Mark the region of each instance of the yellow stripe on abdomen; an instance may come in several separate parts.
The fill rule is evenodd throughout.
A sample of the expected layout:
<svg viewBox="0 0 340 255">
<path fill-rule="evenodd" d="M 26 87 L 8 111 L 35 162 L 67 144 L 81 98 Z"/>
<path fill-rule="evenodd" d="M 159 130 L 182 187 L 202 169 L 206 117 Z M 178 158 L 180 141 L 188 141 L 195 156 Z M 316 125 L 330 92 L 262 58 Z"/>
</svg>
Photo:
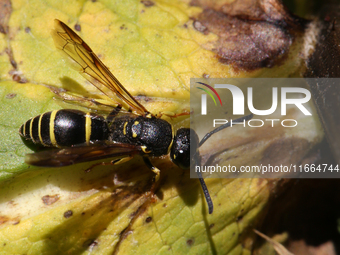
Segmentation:
<svg viewBox="0 0 340 255">
<path fill-rule="evenodd" d="M 38 125 L 38 134 L 40 142 L 43 146 L 48 146 L 48 145 L 44 143 L 41 135 L 41 127 L 42 129 L 41 121 L 43 117 L 43 115 L 46 113 L 44 113 L 40 115 Z"/>
<path fill-rule="evenodd" d="M 55 131 L 54 133 L 55 127 L 54 123 L 56 115 L 56 114 L 58 111 L 59 110 L 55 110 L 51 112 L 50 121 L 49 129 L 50 133 L 49 132 L 50 136 L 51 144 L 56 147 L 59 147 L 56 140 L 55 135 Z"/>
<path fill-rule="evenodd" d="M 91 114 L 88 112 L 85 116 L 85 134 L 86 140 L 85 140 L 87 145 L 90 145 L 90 141 L 92 128 L 92 123 Z"/>
<path fill-rule="evenodd" d="M 30 136 L 30 138 L 34 144 L 35 142 L 33 136 L 33 118 L 32 118 L 28 121 L 30 121 L 30 126 L 29 124 L 30 131 L 29 129 Z"/>
</svg>

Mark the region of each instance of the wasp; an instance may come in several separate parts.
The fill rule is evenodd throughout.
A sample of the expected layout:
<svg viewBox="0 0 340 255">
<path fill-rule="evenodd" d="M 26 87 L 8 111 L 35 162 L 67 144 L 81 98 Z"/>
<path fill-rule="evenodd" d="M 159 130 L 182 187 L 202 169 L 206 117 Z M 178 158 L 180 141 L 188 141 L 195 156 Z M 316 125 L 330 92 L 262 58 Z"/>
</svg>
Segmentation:
<svg viewBox="0 0 340 255">
<path fill-rule="evenodd" d="M 74 31 L 61 21 L 55 19 L 55 29 L 51 32 L 55 45 L 72 61 L 77 69 L 87 80 L 112 101 L 112 110 L 106 117 L 96 113 L 70 109 L 64 109 L 47 112 L 30 119 L 20 127 L 19 133 L 23 138 L 43 147 L 53 147 L 57 149 L 42 151 L 26 155 L 26 163 L 37 166 L 57 167 L 109 158 L 116 158 L 109 163 L 114 164 L 121 163 L 130 159 L 136 155 L 140 155 L 148 167 L 155 173 L 154 182 L 158 181 L 161 171 L 152 164 L 149 157 L 158 157 L 169 154 L 173 163 L 183 169 L 188 169 L 191 164 L 198 164 L 200 160 L 198 149 L 211 135 L 229 126 L 228 123 L 210 132 L 200 142 L 197 134 L 191 128 L 181 128 L 175 133 L 173 126 L 167 121 L 153 115 L 129 93 L 117 79 L 101 61 L 92 50 Z M 210 215 L 213 211 L 213 203 L 201 174 L 197 173 L 207 202 Z M 196 151 L 195 156 L 190 156 L 190 147 Z M 241 121 L 252 117 L 247 116 L 239 119 Z M 123 103 L 117 103 L 117 98 Z M 126 110 L 122 109 L 123 105 Z"/>
</svg>

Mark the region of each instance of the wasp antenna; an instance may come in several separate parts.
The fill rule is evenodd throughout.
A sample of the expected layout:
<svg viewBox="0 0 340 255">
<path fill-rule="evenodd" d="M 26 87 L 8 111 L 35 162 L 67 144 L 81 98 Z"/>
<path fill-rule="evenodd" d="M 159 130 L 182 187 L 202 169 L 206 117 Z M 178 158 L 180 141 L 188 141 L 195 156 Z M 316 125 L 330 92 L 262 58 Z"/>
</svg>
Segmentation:
<svg viewBox="0 0 340 255">
<path fill-rule="evenodd" d="M 208 190 L 205 182 L 202 176 L 201 172 L 197 172 L 197 174 L 199 178 L 204 195 L 208 206 L 209 212 L 209 214 L 212 214 L 213 210 L 213 203 Z"/>
<path fill-rule="evenodd" d="M 231 122 L 227 122 L 229 123 L 224 124 L 210 132 L 206 134 L 200 142 L 199 145 L 200 148 L 206 140 L 207 140 L 214 134 L 230 126 L 231 124 Z M 253 114 L 249 114 L 249 115 L 241 117 L 237 119 L 233 120 L 233 122 L 238 122 L 247 121 L 253 118 Z"/>
</svg>

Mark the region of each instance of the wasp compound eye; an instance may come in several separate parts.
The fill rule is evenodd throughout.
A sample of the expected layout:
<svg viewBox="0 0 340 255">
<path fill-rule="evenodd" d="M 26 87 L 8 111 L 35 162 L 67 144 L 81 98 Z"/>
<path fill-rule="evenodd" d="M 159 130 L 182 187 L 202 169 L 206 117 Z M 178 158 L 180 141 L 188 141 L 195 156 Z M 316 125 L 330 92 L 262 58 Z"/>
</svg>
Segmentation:
<svg viewBox="0 0 340 255">
<path fill-rule="evenodd" d="M 175 138 L 174 136 L 174 139 L 173 144 L 171 149 L 170 156 L 173 162 L 178 166 L 183 169 L 188 169 L 190 166 L 191 160 L 192 162 L 190 155 L 190 145 L 192 149 L 193 148 L 198 148 L 199 140 L 198 136 L 197 136 L 196 132 L 191 129 L 187 128 L 182 128 L 177 131 Z M 192 137 L 189 136 L 192 131 Z"/>
</svg>

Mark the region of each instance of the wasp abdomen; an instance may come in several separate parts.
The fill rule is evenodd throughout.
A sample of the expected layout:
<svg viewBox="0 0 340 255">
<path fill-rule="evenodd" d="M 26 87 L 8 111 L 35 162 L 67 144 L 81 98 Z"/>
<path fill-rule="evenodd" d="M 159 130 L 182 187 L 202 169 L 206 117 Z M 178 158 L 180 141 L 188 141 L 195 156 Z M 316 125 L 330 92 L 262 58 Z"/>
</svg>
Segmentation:
<svg viewBox="0 0 340 255">
<path fill-rule="evenodd" d="M 86 113 L 78 110 L 63 109 L 45 113 L 29 120 L 21 126 L 19 131 L 21 136 L 28 140 L 31 140 L 33 143 L 51 147 L 67 147 L 79 144 L 86 144 L 88 145 L 98 141 L 106 140 L 108 136 L 108 127 L 104 117 L 90 113 Z"/>
</svg>

